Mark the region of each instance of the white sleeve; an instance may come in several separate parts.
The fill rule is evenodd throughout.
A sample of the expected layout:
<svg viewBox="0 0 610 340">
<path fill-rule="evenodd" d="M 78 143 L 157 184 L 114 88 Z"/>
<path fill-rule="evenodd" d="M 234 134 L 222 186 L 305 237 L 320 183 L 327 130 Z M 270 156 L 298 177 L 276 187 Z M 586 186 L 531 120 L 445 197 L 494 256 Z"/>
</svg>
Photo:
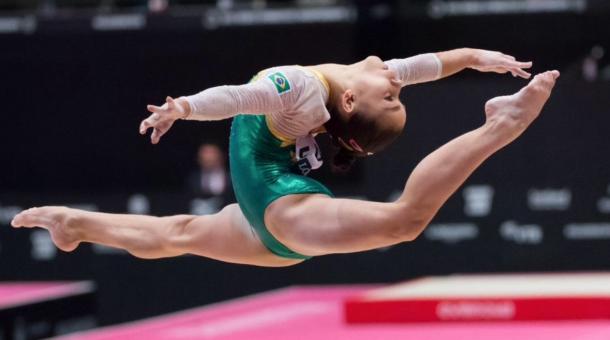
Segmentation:
<svg viewBox="0 0 610 340">
<path fill-rule="evenodd" d="M 186 119 L 193 120 L 219 120 L 229 118 L 239 114 L 262 114 L 279 111 L 283 108 L 283 104 L 279 96 L 273 83 L 266 77 L 262 77 L 261 79 L 247 84 L 235 86 L 220 86 L 207 89 L 197 94 L 185 97 L 191 108 L 191 115 Z"/>
<path fill-rule="evenodd" d="M 442 63 L 435 53 L 426 53 L 403 59 L 395 59 L 384 61 L 389 68 L 397 72 L 399 76 L 403 86 L 436 80 L 440 78 L 442 73 Z"/>
</svg>

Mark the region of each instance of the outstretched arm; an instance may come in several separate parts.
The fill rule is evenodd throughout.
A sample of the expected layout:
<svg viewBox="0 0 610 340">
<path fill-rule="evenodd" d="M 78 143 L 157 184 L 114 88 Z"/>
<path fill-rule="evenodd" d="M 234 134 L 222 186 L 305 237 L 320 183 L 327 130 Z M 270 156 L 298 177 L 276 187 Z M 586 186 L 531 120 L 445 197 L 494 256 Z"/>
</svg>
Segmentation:
<svg viewBox="0 0 610 340">
<path fill-rule="evenodd" d="M 218 120 L 230 118 L 238 114 L 259 114 L 276 111 L 282 109 L 282 102 L 276 91 L 274 84 L 265 77 L 257 81 L 242 85 L 232 86 L 220 86 L 207 89 L 197 94 L 175 99 L 167 96 L 166 103 L 161 106 L 150 105 L 146 108 L 152 113 L 147 119 L 143 120 L 140 126 L 140 133 L 145 134 L 148 129 L 152 127 L 151 142 L 156 145 L 160 139 L 171 127 L 177 119 L 200 120 Z"/>
<path fill-rule="evenodd" d="M 501 53 L 501 52 L 478 49 L 463 48 L 442 52 L 436 53 L 443 66 L 441 78 L 449 76 L 468 68 L 474 69 L 481 72 L 510 73 L 516 77 L 518 76 L 527 79 L 531 77 L 530 73 L 523 70 L 532 67 L 532 62 L 523 62 L 517 61 L 515 57 Z"/>
<path fill-rule="evenodd" d="M 403 59 L 393 59 L 385 62 L 389 68 L 397 72 L 403 86 L 432 81 L 450 76 L 467 68 L 474 69 L 483 72 L 488 72 L 505 73 L 510 72 L 515 76 L 519 76 L 526 79 L 530 77 L 530 73 L 523 70 L 532 67 L 532 62 L 519 62 L 513 57 L 500 52 L 466 48 L 462 48 L 443 52 L 422 54 Z"/>
</svg>

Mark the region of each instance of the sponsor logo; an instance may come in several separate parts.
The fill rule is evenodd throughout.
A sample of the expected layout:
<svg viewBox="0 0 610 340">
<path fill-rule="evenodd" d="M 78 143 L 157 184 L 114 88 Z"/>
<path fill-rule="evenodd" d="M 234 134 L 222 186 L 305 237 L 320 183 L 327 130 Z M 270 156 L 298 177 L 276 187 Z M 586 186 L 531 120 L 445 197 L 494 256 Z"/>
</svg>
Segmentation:
<svg viewBox="0 0 610 340">
<path fill-rule="evenodd" d="M 534 188 L 529 190 L 527 195 L 528 199 L 528 207 L 532 210 L 541 210 L 545 211 L 552 210 L 564 211 L 570 208 L 572 196 L 571 190 L 566 188 L 558 189 L 544 188 L 546 189 L 536 189 Z"/>
<path fill-rule="evenodd" d="M 272 81 L 276 88 L 276 89 L 280 95 L 291 91 L 291 86 L 286 76 L 281 72 L 276 72 L 267 76 Z"/>
<path fill-rule="evenodd" d="M 516 310 L 514 303 L 510 301 L 487 302 L 467 301 L 450 302 L 444 301 L 438 304 L 436 308 L 436 315 L 441 320 L 478 320 L 482 319 L 493 320 L 506 320 L 514 318 Z"/>
<path fill-rule="evenodd" d="M 563 233 L 566 239 L 575 240 L 603 240 L 610 239 L 610 223 L 571 223 L 564 226 Z"/>
<path fill-rule="evenodd" d="M 442 242 L 452 244 L 458 243 L 463 241 L 475 239 L 479 234 L 479 230 L 476 224 L 470 223 L 448 223 L 446 224 L 434 224 L 429 226 L 424 232 L 424 237 L 429 240 Z"/>
<path fill-rule="evenodd" d="M 493 201 L 494 192 L 494 188 L 488 185 L 473 185 L 471 186 L 465 187 L 462 193 L 465 203 L 464 208 L 464 212 L 467 216 L 474 217 L 479 217 L 486 216 L 490 213 Z"/>
<path fill-rule="evenodd" d="M 507 221 L 502 223 L 500 227 L 500 234 L 505 240 L 512 241 L 518 244 L 540 244 L 543 240 L 544 234 L 541 226 L 534 224 L 520 225 L 513 221 Z"/>
</svg>

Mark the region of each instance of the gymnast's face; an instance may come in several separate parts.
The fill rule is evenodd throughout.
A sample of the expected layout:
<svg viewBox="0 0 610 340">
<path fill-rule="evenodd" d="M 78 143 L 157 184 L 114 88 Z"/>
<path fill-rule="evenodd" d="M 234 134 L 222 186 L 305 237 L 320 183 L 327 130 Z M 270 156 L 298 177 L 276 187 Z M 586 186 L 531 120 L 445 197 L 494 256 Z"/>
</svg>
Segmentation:
<svg viewBox="0 0 610 340">
<path fill-rule="evenodd" d="M 354 77 L 350 92 L 351 97 L 346 98 L 346 100 L 352 100 L 352 104 L 356 111 L 367 112 L 371 114 L 382 115 L 388 114 L 397 116 L 406 115 L 406 110 L 399 98 L 401 88 L 401 84 L 396 73 L 392 70 L 378 57 L 374 56 L 370 56 L 359 63 L 359 70 Z"/>
<path fill-rule="evenodd" d="M 377 57 L 369 57 L 359 63 L 353 64 L 352 73 L 348 86 L 341 95 L 341 101 L 335 119 L 331 119 L 326 125 L 326 129 L 333 137 L 337 145 L 359 155 L 369 155 L 381 150 L 394 140 L 404 128 L 406 121 L 406 109 L 399 99 L 401 84 L 395 72 L 389 69 L 382 60 Z"/>
</svg>

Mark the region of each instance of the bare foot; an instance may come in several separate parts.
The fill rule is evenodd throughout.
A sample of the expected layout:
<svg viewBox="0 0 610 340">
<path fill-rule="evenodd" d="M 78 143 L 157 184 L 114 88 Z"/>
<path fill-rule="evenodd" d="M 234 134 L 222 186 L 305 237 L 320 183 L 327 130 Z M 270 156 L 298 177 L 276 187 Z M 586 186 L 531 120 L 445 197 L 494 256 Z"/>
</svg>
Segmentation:
<svg viewBox="0 0 610 340">
<path fill-rule="evenodd" d="M 72 225 L 71 221 L 73 221 L 71 209 L 64 207 L 41 207 L 28 209 L 16 215 L 10 224 L 15 228 L 24 227 L 28 228 L 39 227 L 47 229 L 50 233 L 53 241 L 58 248 L 64 251 L 69 252 L 77 248 L 80 242 L 76 235 L 77 234 Z"/>
<path fill-rule="evenodd" d="M 537 75 L 531 80 L 529 84 L 513 95 L 497 97 L 491 99 L 486 103 L 485 108 L 487 119 L 487 123 L 494 124 L 505 132 L 506 143 L 510 142 L 519 136 L 538 116 L 549 97 L 557 79 L 560 74 L 558 71 L 548 71 Z"/>
</svg>

